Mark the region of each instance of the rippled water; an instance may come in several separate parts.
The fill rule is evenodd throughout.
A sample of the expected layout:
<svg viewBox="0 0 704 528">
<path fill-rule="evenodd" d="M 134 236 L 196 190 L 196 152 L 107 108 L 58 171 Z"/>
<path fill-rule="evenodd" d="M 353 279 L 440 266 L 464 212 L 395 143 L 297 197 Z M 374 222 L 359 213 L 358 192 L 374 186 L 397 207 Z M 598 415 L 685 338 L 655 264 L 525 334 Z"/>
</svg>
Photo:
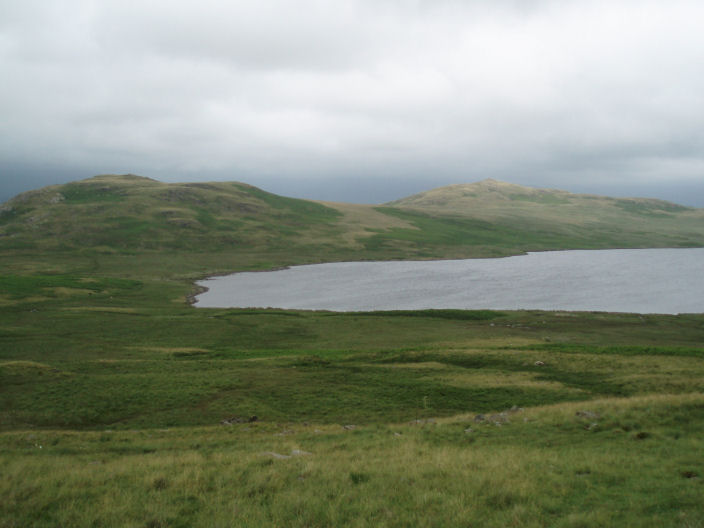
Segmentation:
<svg viewBox="0 0 704 528">
<path fill-rule="evenodd" d="M 299 266 L 280 271 L 241 273 L 199 281 L 210 290 L 198 296 L 196 305 L 200 307 L 268 307 L 344 311 L 444 308 L 480 309 L 525 309 L 665 313 L 704 313 L 704 248 L 682 249 L 591 250 L 543 252 L 508 258 L 429 261 L 353 262 Z"/>
</svg>

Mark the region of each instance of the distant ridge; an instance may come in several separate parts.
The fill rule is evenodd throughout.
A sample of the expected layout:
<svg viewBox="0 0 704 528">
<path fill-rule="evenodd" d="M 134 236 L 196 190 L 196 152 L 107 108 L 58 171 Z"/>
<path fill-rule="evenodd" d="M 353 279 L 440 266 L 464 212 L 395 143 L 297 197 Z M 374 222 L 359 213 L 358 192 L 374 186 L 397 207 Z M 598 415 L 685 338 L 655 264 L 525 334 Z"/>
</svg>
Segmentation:
<svg viewBox="0 0 704 528">
<path fill-rule="evenodd" d="M 662 200 L 649 198 L 613 198 L 592 194 L 577 194 L 562 190 L 535 188 L 500 181 L 493 179 L 486 179 L 475 183 L 457 184 L 441 187 L 389 202 L 385 205 L 393 206 L 421 208 L 442 208 L 446 211 L 451 210 L 457 212 L 464 206 L 480 204 L 484 207 L 494 207 L 504 202 L 512 202 L 516 205 L 521 202 L 531 204 L 576 206 L 587 203 L 593 205 L 595 201 L 612 204 L 627 209 L 639 204 L 644 210 L 670 212 L 693 210 L 697 209 Z"/>
<path fill-rule="evenodd" d="M 49 254 L 82 255 L 88 263 L 150 254 L 160 263 L 168 253 L 185 269 L 265 269 L 282 265 L 345 260 L 427 259 L 493 257 L 547 250 L 658 247 L 704 247 L 704 209 L 691 208 L 660 200 L 640 198 L 614 198 L 548 189 L 536 189 L 489 179 L 433 189 L 379 206 L 311 201 L 280 196 L 241 182 L 166 183 L 133 174 L 101 175 L 63 185 L 54 185 L 20 194 L 0 206 L 0 253 L 9 257 L 15 252 L 33 252 L 42 258 Z"/>
</svg>

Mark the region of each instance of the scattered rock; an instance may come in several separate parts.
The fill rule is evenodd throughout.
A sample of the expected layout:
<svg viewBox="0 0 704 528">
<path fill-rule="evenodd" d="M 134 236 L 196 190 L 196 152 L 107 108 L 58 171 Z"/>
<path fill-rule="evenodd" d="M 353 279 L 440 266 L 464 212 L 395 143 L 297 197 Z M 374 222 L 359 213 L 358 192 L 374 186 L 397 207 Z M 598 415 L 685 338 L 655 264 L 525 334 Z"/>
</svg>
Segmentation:
<svg viewBox="0 0 704 528">
<path fill-rule="evenodd" d="M 488 417 L 488 420 L 495 424 L 495 425 L 500 426 L 509 423 L 510 421 L 506 412 L 503 412 L 498 414 L 494 414 Z"/>
<path fill-rule="evenodd" d="M 493 423 L 498 426 L 510 423 L 509 415 L 515 414 L 524 411 L 524 408 L 514 405 L 509 409 L 500 413 L 487 416 L 483 414 L 478 414 L 474 417 L 473 421 L 476 423 L 482 423 L 489 422 Z"/>
<path fill-rule="evenodd" d="M 402 433 L 397 432 L 394 432 L 393 435 L 397 437 L 403 436 L 400 434 Z"/>
<path fill-rule="evenodd" d="M 261 455 L 266 456 L 270 456 L 276 459 L 289 459 L 293 457 L 300 456 L 307 456 L 312 455 L 312 453 L 305 451 L 297 449 L 293 449 L 290 455 L 286 455 L 278 453 L 272 451 L 262 452 Z"/>
<path fill-rule="evenodd" d="M 295 432 L 292 430 L 285 429 L 278 433 L 274 433 L 274 436 L 285 436 L 291 434 L 292 434 Z"/>
<path fill-rule="evenodd" d="M 464 433 L 466 434 L 470 434 L 474 432 L 474 431 L 471 427 L 467 427 L 469 428 L 464 429 Z"/>
<path fill-rule="evenodd" d="M 544 362 L 539 360 L 540 361 L 535 361 L 534 365 L 537 366 L 544 366 L 545 364 Z"/>
<path fill-rule="evenodd" d="M 270 452 L 266 452 L 260 453 L 265 456 L 270 456 L 276 459 L 288 459 L 292 457 L 288 455 L 285 455 L 274 452 L 268 451 Z"/>
<path fill-rule="evenodd" d="M 258 416 L 252 416 L 248 418 L 237 416 L 233 416 L 221 421 L 221 424 L 226 425 L 230 425 L 244 423 L 250 423 L 258 421 Z"/>
<path fill-rule="evenodd" d="M 409 421 L 409 425 L 416 425 L 431 424 L 435 423 L 435 420 L 431 418 L 427 418 L 429 419 L 417 419 L 410 422 Z"/>
<path fill-rule="evenodd" d="M 578 411 L 575 413 L 578 417 L 590 419 L 596 419 L 600 418 L 600 415 L 594 412 L 586 410 L 581 410 L 583 411 Z"/>
<path fill-rule="evenodd" d="M 343 426 L 343 429 L 348 430 L 354 430 L 356 427 L 356 425 L 348 424 L 350 425 L 347 425 Z"/>
</svg>

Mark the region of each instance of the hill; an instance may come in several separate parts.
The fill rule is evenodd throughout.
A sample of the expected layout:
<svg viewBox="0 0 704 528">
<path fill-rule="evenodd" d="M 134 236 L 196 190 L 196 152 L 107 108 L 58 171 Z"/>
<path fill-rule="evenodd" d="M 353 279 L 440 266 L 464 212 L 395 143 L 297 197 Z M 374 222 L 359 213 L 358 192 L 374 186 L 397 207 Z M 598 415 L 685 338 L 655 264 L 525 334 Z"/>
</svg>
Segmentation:
<svg viewBox="0 0 704 528">
<path fill-rule="evenodd" d="M 264 269 L 284 265 L 345 260 L 364 260 L 493 257 L 542 250 L 629 247 L 681 247 L 704 246 L 704 211 L 653 199 L 619 199 L 530 188 L 488 180 L 476 183 L 439 188 L 380 206 L 317 202 L 278 196 L 241 182 L 167 183 L 133 175 L 104 175 L 63 185 L 51 186 L 19 195 L 0 207 L 0 251 L 3 258 L 53 253 L 52 270 L 62 261 L 82 262 L 82 266 L 109 268 L 130 274 L 124 258 L 139 259 L 142 274 L 149 269 L 159 276 L 188 276 L 241 269 Z"/>
<path fill-rule="evenodd" d="M 131 175 L 116 176 L 107 175 L 67 184 L 47 187 L 19 195 L 4 206 L 2 215 L 5 236 L 16 240 L 15 246 L 52 248 L 71 247 L 196 250 L 204 243 L 213 249 L 262 243 L 269 245 L 284 238 L 294 239 L 303 230 L 315 230 L 330 225 L 330 221 L 341 214 L 334 210 L 313 202 L 280 197 L 242 183 L 200 183 L 166 184 L 147 178 Z"/>
<path fill-rule="evenodd" d="M 430 216 L 453 217 L 460 219 L 469 218 L 490 223 L 497 228 L 505 227 L 522 231 L 534 245 L 540 245 L 551 241 L 566 248 L 573 248 L 580 245 L 585 248 L 618 247 L 701 246 L 704 233 L 704 210 L 684 206 L 661 200 L 645 198 L 615 198 L 586 194 L 575 194 L 560 190 L 538 189 L 488 179 L 476 183 L 452 185 L 431 190 L 388 203 L 387 206 Z"/>
</svg>

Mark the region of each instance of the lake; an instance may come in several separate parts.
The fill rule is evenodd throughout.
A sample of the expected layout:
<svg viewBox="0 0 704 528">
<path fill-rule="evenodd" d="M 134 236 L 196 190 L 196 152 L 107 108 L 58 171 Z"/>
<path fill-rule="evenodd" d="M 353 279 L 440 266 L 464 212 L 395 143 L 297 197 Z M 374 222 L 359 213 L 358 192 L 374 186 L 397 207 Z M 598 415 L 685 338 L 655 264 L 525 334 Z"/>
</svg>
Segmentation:
<svg viewBox="0 0 704 528">
<path fill-rule="evenodd" d="M 197 283 L 210 289 L 197 297 L 196 307 L 269 307 L 314 310 L 355 311 L 440 308 L 475 309 L 523 309 L 660 313 L 704 313 L 704 248 L 673 249 L 584 250 L 541 252 L 505 258 L 427 261 L 351 262 L 298 266 L 271 272 L 248 272 L 211 278 Z"/>
</svg>

